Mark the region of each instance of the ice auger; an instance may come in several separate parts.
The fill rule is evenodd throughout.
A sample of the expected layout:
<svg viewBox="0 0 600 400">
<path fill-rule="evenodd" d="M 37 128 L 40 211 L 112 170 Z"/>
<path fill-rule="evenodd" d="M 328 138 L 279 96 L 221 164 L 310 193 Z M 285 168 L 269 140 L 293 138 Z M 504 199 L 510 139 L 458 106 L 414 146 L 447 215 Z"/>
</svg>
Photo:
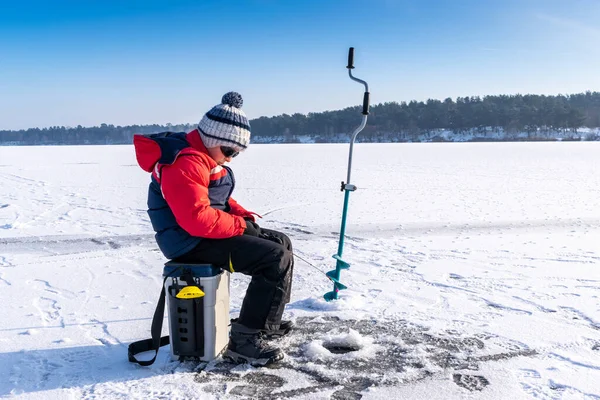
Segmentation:
<svg viewBox="0 0 600 400">
<path fill-rule="evenodd" d="M 357 135 L 362 131 L 366 124 L 369 111 L 369 98 L 370 94 L 367 82 L 360 79 L 355 78 L 352 74 L 354 54 L 354 49 L 352 46 L 349 50 L 347 67 L 350 79 L 363 84 L 365 88 L 363 99 L 362 121 L 352 134 L 350 144 L 346 184 L 342 180 L 341 187 L 341 191 L 345 192 L 339 242 L 338 251 L 333 257 L 336 261 L 336 269 L 325 273 L 334 283 L 333 291 L 325 293 L 324 297 L 327 302 L 338 298 L 338 292 L 348 287 L 340 282 L 340 274 L 343 269 L 348 269 L 351 265 L 342 259 L 345 232 L 349 198 L 350 192 L 357 190 L 357 186 L 350 184 L 353 146 Z"/>
</svg>

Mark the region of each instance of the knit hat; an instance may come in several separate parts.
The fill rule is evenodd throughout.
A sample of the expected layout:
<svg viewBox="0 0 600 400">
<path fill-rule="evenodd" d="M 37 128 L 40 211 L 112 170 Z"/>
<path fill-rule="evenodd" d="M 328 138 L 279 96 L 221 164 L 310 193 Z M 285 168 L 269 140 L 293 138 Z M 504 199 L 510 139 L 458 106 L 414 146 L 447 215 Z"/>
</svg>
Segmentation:
<svg viewBox="0 0 600 400">
<path fill-rule="evenodd" d="M 202 141 L 207 148 L 213 147 L 224 146 L 230 147 L 240 152 L 246 149 L 249 143 L 251 134 L 251 129 L 247 118 L 245 114 L 241 109 L 243 102 L 242 96 L 236 92 L 229 92 L 222 96 L 221 104 L 215 106 L 205 114 L 199 123 L 198 128 Z"/>
</svg>

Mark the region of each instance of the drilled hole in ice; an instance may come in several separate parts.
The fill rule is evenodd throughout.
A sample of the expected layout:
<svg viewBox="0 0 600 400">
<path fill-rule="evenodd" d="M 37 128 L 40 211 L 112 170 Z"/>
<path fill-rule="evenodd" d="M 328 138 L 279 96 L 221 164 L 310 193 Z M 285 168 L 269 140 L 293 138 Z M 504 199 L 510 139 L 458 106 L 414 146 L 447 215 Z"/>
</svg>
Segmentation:
<svg viewBox="0 0 600 400">
<path fill-rule="evenodd" d="M 324 343 L 323 346 L 325 348 L 329 351 L 334 354 L 343 354 L 352 352 L 360 350 L 360 347 L 354 344 L 336 343 Z"/>
</svg>

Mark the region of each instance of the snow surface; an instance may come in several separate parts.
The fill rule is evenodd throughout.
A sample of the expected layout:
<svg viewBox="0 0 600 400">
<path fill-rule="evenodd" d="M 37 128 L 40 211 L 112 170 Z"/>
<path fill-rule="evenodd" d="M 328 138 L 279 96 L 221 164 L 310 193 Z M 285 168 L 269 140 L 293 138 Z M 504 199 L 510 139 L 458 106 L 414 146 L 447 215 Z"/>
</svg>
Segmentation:
<svg viewBox="0 0 600 400">
<path fill-rule="evenodd" d="M 344 259 L 353 266 L 341 276 L 348 288 L 337 302 L 326 303 L 321 297 L 332 285 L 321 272 L 296 259 L 292 301 L 285 314 L 300 324 L 298 332 L 278 342 L 288 353 L 284 362 L 273 368 L 236 367 L 219 359 L 207 364 L 172 362 L 165 347 L 153 367 L 140 367 L 127 362 L 127 344 L 147 337 L 160 288 L 164 260 L 155 245 L 145 206 L 149 176 L 136 165 L 132 146 L 0 147 L 0 283 L 3 307 L 0 317 L 0 396 L 22 399 L 73 398 L 117 399 L 184 398 L 213 399 L 238 398 L 367 399 L 411 398 L 416 399 L 477 398 L 485 399 L 556 398 L 600 398 L 600 143 L 356 144 L 351 181 L 360 188 L 351 194 Z M 293 240 L 297 254 L 323 271 L 334 268 L 343 196 L 338 187 L 346 177 L 348 144 L 253 145 L 232 163 L 238 181 L 234 196 L 244 206 L 264 215 L 260 225 L 285 231 Z M 237 316 L 248 278 L 233 274 L 231 317 Z M 345 347 L 354 351 L 333 351 Z"/>
</svg>

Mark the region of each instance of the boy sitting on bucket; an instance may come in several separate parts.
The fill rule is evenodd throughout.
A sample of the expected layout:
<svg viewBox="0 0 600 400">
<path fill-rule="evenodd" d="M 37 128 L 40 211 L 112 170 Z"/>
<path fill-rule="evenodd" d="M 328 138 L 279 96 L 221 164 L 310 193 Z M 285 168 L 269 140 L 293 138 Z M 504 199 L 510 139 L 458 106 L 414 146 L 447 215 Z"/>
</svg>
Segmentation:
<svg viewBox="0 0 600 400">
<path fill-rule="evenodd" d="M 221 102 L 206 113 L 195 129 L 188 133 L 174 133 L 170 132 L 147 136 L 139 135 L 133 136 L 137 162 L 146 171 L 152 173 L 148 196 L 148 211 L 158 245 L 165 257 L 180 263 L 204 263 L 252 276 L 238 319 L 233 320 L 226 356 L 234 361 L 266 364 L 283 359 L 283 352 L 262 340 L 285 335 L 293 328 L 293 322 L 281 320 L 285 305 L 289 302 L 293 269 L 292 243 L 284 233 L 258 227 L 254 213 L 246 210 L 231 197 L 235 184 L 233 172 L 226 164 L 249 146 L 251 132 L 247 117 L 241 109 L 243 102 L 241 95 L 235 92 L 224 94 Z"/>
</svg>

